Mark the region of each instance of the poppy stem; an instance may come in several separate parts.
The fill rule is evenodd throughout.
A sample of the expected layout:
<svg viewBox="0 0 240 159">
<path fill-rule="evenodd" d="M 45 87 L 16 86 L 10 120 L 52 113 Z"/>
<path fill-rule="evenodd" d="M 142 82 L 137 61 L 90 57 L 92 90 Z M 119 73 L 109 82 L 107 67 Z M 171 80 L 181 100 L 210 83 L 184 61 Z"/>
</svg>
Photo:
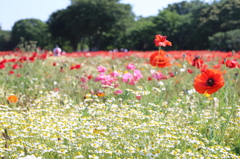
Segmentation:
<svg viewBox="0 0 240 159">
<path fill-rule="evenodd" d="M 160 56 L 160 54 L 161 46 L 159 46 L 158 56 Z M 159 59 L 158 57 L 157 66 L 158 68 Z"/>
<path fill-rule="evenodd" d="M 158 56 L 160 56 L 160 54 L 161 46 L 159 46 Z"/>
</svg>

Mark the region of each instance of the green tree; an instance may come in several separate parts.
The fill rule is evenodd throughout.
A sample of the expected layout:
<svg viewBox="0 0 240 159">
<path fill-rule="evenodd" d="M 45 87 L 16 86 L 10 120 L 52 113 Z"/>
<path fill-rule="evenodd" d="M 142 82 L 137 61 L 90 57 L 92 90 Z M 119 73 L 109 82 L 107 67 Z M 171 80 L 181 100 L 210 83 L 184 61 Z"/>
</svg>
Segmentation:
<svg viewBox="0 0 240 159">
<path fill-rule="evenodd" d="M 76 50 L 79 43 L 87 43 L 90 48 L 95 50 L 102 49 L 110 43 L 114 43 L 114 40 L 119 37 L 119 35 L 123 34 L 128 26 L 130 21 L 133 20 L 133 14 L 131 10 L 131 6 L 126 4 L 122 4 L 117 1 L 103 0 L 99 1 L 95 0 L 80 0 L 75 2 L 65 9 L 56 12 L 51 15 L 47 23 L 52 34 L 55 39 L 63 38 L 71 42 L 72 47 Z"/>
<path fill-rule="evenodd" d="M 50 33 L 49 35 L 47 24 L 37 19 L 24 19 L 16 22 L 15 23 L 13 27 L 12 26 L 11 39 L 12 45 L 16 47 L 19 43 L 22 36 L 23 37 L 25 41 L 37 41 L 37 45 L 43 48 L 49 45 L 50 41 L 49 42 Z"/>
<path fill-rule="evenodd" d="M 199 19 L 199 27 L 198 25 L 199 34 L 201 35 L 201 39 L 204 43 L 203 48 L 205 49 L 210 47 L 209 38 L 207 37 L 215 37 L 221 35 L 215 33 L 222 32 L 226 32 L 232 30 L 234 30 L 240 28 L 240 13 L 239 15 L 240 9 L 240 1 L 238 0 L 221 0 L 223 1 L 216 2 L 212 4 L 209 8 L 206 8 L 202 10 L 198 19 Z"/>
<path fill-rule="evenodd" d="M 209 41 L 211 45 L 211 49 L 216 50 L 230 51 L 233 50 L 240 50 L 240 29 L 234 29 L 236 30 L 232 30 L 225 32 L 220 32 L 216 33 L 212 36 L 209 37 Z"/>
<path fill-rule="evenodd" d="M 188 1 L 184 1 L 176 3 L 171 4 L 170 3 L 166 9 L 172 12 L 175 12 L 180 15 L 184 15 L 189 14 L 195 12 L 196 14 L 196 10 L 197 10 L 201 7 L 206 6 L 206 3 L 200 0 L 193 0 L 189 2 Z"/>
<path fill-rule="evenodd" d="M 236 29 L 240 28 L 240 1 L 238 0 L 224 0 L 220 5 L 219 19 L 220 27 L 220 31 L 227 31 Z"/>
<path fill-rule="evenodd" d="M 226 40 L 225 42 L 226 34 L 227 33 L 222 32 L 218 32 L 213 35 L 209 37 L 210 47 L 210 49 L 215 50 L 225 50 L 227 47 Z"/>
<path fill-rule="evenodd" d="M 11 39 L 11 31 L 5 31 L 0 29 L 0 51 L 12 50 L 12 46 L 10 41 Z"/>
<path fill-rule="evenodd" d="M 154 26 L 155 26 L 153 22 L 154 16 L 145 18 L 140 16 L 141 17 L 137 17 L 136 20 L 132 26 L 128 28 L 126 33 L 122 40 L 123 47 L 126 48 L 133 50 L 152 50 L 156 49 L 153 42 L 154 36 L 156 34 L 154 30 Z"/>
</svg>

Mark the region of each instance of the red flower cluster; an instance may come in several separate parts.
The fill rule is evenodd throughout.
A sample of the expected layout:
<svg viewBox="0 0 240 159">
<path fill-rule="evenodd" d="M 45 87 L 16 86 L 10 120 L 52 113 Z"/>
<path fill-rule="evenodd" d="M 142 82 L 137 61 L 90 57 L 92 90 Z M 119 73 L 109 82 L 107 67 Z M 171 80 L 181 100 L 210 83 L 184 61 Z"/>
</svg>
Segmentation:
<svg viewBox="0 0 240 159">
<path fill-rule="evenodd" d="M 81 67 L 81 65 L 80 64 L 76 64 L 76 65 L 70 67 L 71 70 L 76 69 L 80 69 Z"/>
</svg>

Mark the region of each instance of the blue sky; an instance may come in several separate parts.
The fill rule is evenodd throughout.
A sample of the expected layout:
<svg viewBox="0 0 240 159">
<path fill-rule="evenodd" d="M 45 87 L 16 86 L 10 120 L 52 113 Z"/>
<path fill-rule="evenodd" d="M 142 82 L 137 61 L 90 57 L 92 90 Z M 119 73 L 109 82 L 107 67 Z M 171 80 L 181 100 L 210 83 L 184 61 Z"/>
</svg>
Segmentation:
<svg viewBox="0 0 240 159">
<path fill-rule="evenodd" d="M 39 19 L 45 22 L 53 12 L 58 10 L 63 9 L 70 5 L 70 0 L 0 0 L 0 24 L 3 30 L 11 30 L 12 27 L 16 21 L 23 19 L 30 18 L 34 18 Z M 131 4 L 133 8 L 133 12 L 138 16 L 143 16 L 145 17 L 158 14 L 158 10 L 162 10 L 163 8 L 167 7 L 168 4 L 170 4 L 183 1 L 184 0 L 121 0 L 122 3 L 126 3 Z M 208 2 L 211 0 L 206 0 L 204 1 Z"/>
</svg>

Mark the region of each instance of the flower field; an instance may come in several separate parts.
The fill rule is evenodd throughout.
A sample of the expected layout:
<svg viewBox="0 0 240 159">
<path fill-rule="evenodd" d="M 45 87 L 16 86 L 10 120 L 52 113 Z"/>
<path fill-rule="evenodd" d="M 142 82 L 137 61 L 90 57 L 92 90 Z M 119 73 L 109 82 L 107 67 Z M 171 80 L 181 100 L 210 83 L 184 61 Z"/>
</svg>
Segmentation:
<svg viewBox="0 0 240 159">
<path fill-rule="evenodd" d="M 240 52 L 200 51 L 173 51 L 163 52 L 159 50 L 144 52 L 109 52 L 105 51 L 78 53 L 70 53 L 60 56 L 53 56 L 51 52 L 35 53 L 0 52 L 0 129 L 1 133 L 0 142 L 0 158 L 5 159 L 33 159 L 37 158 L 50 159 L 105 158 L 123 159 L 174 158 L 210 158 L 228 158 L 235 159 L 240 158 L 240 97 L 239 66 Z"/>
</svg>

